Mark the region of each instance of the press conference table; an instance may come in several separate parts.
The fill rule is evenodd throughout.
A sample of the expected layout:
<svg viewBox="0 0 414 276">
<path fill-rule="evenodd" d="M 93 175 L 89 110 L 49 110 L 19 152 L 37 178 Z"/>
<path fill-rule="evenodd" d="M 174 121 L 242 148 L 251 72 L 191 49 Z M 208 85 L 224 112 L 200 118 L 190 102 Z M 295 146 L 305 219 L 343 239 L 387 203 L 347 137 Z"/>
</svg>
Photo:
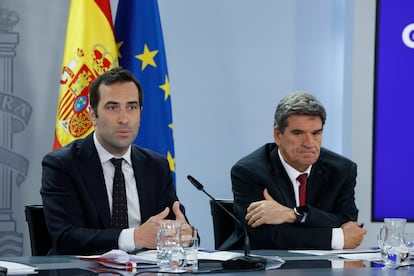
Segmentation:
<svg viewBox="0 0 414 276">
<path fill-rule="evenodd" d="M 392 276 L 405 275 L 414 275 L 414 267 L 405 267 L 397 269 L 385 269 L 367 261 L 345 261 L 345 268 L 332 268 L 331 263 L 331 259 L 339 259 L 335 256 L 318 256 L 295 253 L 283 250 L 252 250 L 252 254 L 281 257 L 286 262 L 278 269 L 255 271 L 245 271 L 211 272 L 207 274 L 232 275 L 293 275 L 297 276 L 306 275 L 316 275 L 320 276 L 329 275 L 388 275 Z M 131 272 L 119 271 L 119 274 L 103 273 L 99 274 L 90 271 L 87 269 L 99 267 L 99 265 L 93 262 L 81 261 L 72 256 L 29 256 L 25 257 L 0 257 L 0 260 L 17 262 L 32 265 L 38 267 L 38 276 L 53 275 L 59 276 L 94 275 L 153 275 L 157 276 L 169 275 L 165 273 L 147 272 L 138 270 Z M 201 272 L 212 265 L 200 261 L 200 272 L 195 274 L 205 274 Z M 218 267 L 219 263 L 214 264 Z"/>
</svg>

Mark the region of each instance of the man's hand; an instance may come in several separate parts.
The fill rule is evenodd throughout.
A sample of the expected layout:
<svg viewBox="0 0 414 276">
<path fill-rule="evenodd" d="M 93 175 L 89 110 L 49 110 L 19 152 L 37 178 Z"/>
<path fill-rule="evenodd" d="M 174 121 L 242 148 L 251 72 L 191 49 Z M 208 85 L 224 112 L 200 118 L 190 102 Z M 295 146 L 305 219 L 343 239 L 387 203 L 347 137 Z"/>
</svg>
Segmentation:
<svg viewBox="0 0 414 276">
<path fill-rule="evenodd" d="M 266 189 L 264 189 L 263 194 L 265 199 L 263 200 L 251 203 L 247 209 L 247 213 L 245 217 L 246 220 L 249 225 L 254 228 L 258 227 L 264 224 L 272 224 L 293 223 L 296 218 L 295 214 L 293 210 L 281 204 L 276 201 L 271 197 Z"/>
<path fill-rule="evenodd" d="M 179 207 L 180 207 L 180 203 L 177 201 L 175 201 L 172 208 L 173 212 L 175 215 L 177 221 L 181 221 L 183 226 L 182 227 L 182 238 L 183 242 L 189 241 L 191 239 L 192 235 L 192 227 L 190 226 L 185 218 L 184 214 L 181 211 Z"/>
<path fill-rule="evenodd" d="M 363 236 L 367 233 L 367 230 L 361 227 L 359 223 L 353 221 L 349 221 L 345 223 L 341 226 L 344 236 L 344 249 L 351 249 L 355 248 L 361 244 L 363 240 Z"/>
<path fill-rule="evenodd" d="M 167 206 L 163 211 L 156 215 L 151 217 L 143 224 L 139 227 L 136 227 L 134 231 L 134 241 L 136 247 L 142 247 L 146 248 L 155 249 L 156 247 L 156 236 L 159 229 L 159 222 L 167 217 L 169 213 L 169 209 Z"/>
</svg>

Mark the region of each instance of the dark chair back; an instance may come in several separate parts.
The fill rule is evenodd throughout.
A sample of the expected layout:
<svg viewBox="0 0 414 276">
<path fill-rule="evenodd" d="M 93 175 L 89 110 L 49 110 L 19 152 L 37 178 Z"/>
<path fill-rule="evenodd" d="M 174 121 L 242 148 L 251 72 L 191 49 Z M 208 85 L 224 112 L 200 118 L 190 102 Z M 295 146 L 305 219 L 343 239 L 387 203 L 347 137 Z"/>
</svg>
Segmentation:
<svg viewBox="0 0 414 276">
<path fill-rule="evenodd" d="M 48 231 L 46 225 L 43 209 L 43 205 L 25 205 L 25 215 L 28 226 L 30 238 L 32 256 L 43 256 L 47 255 L 49 251 L 52 247 L 52 241 Z"/>
<path fill-rule="evenodd" d="M 235 229 L 235 223 L 232 217 L 228 214 L 219 206 L 212 200 L 210 200 L 211 213 L 213 222 L 214 235 L 215 249 L 218 250 L 222 244 L 226 241 L 228 237 L 232 234 Z M 231 213 L 233 213 L 233 200 L 226 199 L 217 200 Z"/>
</svg>

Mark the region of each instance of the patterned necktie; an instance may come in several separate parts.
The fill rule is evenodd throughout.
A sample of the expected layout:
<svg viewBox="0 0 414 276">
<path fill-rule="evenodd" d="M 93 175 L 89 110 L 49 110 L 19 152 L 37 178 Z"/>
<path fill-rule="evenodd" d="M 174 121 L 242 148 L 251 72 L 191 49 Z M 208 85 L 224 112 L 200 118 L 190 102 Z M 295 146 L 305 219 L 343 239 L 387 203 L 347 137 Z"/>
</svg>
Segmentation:
<svg viewBox="0 0 414 276">
<path fill-rule="evenodd" d="M 114 164 L 115 170 L 113 182 L 112 203 L 112 208 L 111 227 L 116 228 L 128 228 L 128 215 L 126 194 L 125 185 L 125 180 L 124 175 L 122 171 L 122 158 L 117 159 L 113 157 L 110 161 Z"/>
<path fill-rule="evenodd" d="M 305 173 L 298 176 L 297 179 L 299 182 L 300 183 L 299 188 L 299 205 L 301 206 L 306 204 L 306 187 L 307 177 L 307 173 Z"/>
</svg>

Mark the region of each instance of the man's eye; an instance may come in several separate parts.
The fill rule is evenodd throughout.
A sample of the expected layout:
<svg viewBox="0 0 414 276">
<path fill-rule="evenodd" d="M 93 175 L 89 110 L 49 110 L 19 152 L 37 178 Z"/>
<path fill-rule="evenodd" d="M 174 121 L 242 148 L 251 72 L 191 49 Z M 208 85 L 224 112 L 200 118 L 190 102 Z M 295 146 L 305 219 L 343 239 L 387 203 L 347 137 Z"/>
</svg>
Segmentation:
<svg viewBox="0 0 414 276">
<path fill-rule="evenodd" d="M 117 106 L 114 106 L 111 105 L 107 106 L 107 109 L 111 111 L 113 111 L 117 109 Z"/>
<path fill-rule="evenodd" d="M 135 110 L 138 109 L 138 106 L 136 105 L 131 105 L 133 106 L 129 106 L 130 111 L 131 110 Z"/>
</svg>

